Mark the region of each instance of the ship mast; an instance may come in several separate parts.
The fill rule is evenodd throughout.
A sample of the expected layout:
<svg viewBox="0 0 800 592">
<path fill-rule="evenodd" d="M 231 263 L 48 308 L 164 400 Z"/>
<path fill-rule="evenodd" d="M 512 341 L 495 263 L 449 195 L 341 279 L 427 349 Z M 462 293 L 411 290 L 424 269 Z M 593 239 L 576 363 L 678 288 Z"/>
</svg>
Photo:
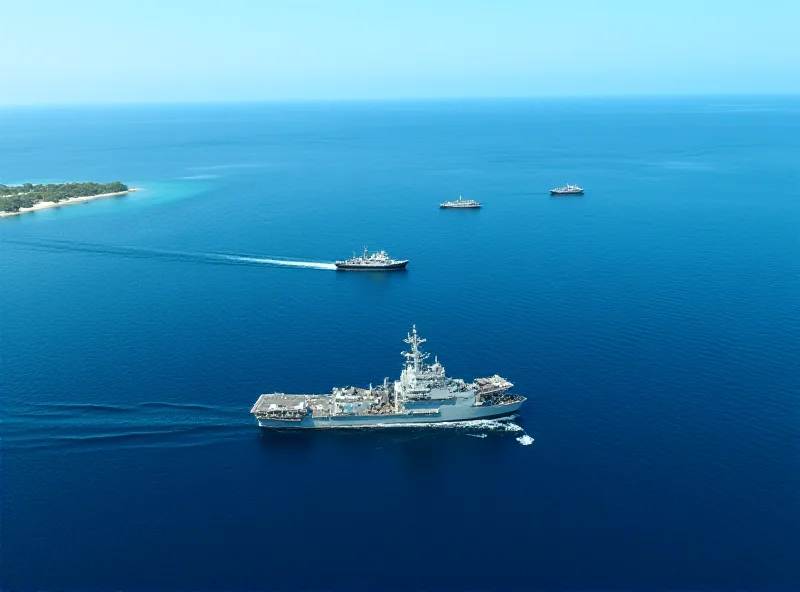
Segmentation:
<svg viewBox="0 0 800 592">
<path fill-rule="evenodd" d="M 422 362 L 429 357 L 429 354 L 421 352 L 419 346 L 427 340 L 419 337 L 415 325 L 412 325 L 412 332 L 408 334 L 404 342 L 411 346 L 411 352 L 401 352 L 406 358 L 408 366 L 413 364 L 415 375 L 419 370 Z"/>
</svg>

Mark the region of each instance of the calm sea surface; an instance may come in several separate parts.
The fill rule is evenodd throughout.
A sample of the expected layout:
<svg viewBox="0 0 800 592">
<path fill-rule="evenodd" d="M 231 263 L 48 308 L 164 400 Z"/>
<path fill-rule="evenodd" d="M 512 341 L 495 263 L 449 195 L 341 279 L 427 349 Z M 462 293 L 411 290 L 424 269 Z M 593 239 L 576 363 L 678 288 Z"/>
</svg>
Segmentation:
<svg viewBox="0 0 800 592">
<path fill-rule="evenodd" d="M 711 99 L 675 100 L 174 106 L 0 110 L 0 183 L 121 180 L 143 192 L 0 220 L 1 465 L 0 588 L 19 590 L 489 589 L 797 590 L 800 578 L 800 99 Z M 247 412 L 261 391 L 326 392 L 334 385 L 366 385 L 400 374 L 402 338 L 414 322 L 451 375 L 467 378 L 500 373 L 529 398 L 518 419 L 463 427 L 294 434 L 262 433 Z M 348 274 L 280 262 L 328 263 L 366 245 L 412 261 L 406 274 Z M 439 211 L 437 203 L 460 195 L 485 202 L 480 211 Z M 550 198 L 548 188 L 570 182 L 586 187 L 583 198 Z"/>
</svg>

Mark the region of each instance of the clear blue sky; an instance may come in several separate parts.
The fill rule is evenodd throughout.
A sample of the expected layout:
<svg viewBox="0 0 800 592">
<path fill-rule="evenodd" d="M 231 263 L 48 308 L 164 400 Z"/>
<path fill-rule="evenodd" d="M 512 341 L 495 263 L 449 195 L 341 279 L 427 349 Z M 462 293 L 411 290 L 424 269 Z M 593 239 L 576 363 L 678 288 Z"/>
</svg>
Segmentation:
<svg viewBox="0 0 800 592">
<path fill-rule="evenodd" d="M 0 104 L 77 103 L 243 100 L 499 97 L 568 95 L 800 93 L 800 0 L 551 0 L 543 3 L 532 0 L 288 0 L 279 2 L 264 0 L 5 0 L 0 3 Z"/>
</svg>

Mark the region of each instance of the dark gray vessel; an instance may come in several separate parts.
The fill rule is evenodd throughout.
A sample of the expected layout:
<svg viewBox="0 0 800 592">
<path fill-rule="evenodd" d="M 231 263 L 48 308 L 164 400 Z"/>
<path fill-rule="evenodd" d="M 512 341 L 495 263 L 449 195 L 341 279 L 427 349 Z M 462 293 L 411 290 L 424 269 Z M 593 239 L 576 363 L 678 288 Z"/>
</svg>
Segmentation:
<svg viewBox="0 0 800 592">
<path fill-rule="evenodd" d="M 368 253 L 366 246 L 362 255 L 353 257 L 345 260 L 335 261 L 336 270 L 349 271 L 389 271 L 405 269 L 409 261 L 407 260 L 394 260 L 383 250 L 373 253 Z"/>
</svg>

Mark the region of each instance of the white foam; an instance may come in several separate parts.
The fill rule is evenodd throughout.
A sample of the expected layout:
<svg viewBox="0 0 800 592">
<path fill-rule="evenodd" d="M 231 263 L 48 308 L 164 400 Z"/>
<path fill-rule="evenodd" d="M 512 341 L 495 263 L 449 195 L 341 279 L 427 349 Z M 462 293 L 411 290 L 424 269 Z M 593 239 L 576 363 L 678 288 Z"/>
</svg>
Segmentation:
<svg viewBox="0 0 800 592">
<path fill-rule="evenodd" d="M 330 429 L 362 429 L 385 428 L 416 428 L 457 429 L 465 429 L 487 431 L 520 432 L 524 431 L 522 427 L 514 423 L 512 419 L 484 419 L 459 421 L 437 422 L 414 422 L 392 423 L 376 423 L 368 425 L 336 425 L 330 426 Z M 318 427 L 328 428 L 328 426 L 320 425 Z"/>
<path fill-rule="evenodd" d="M 335 264 L 331 263 L 304 261 L 264 258 L 227 255 L 222 256 L 227 260 L 282 266 L 327 270 L 336 270 Z"/>
<path fill-rule="evenodd" d="M 179 177 L 179 179 L 184 180 L 202 180 L 215 179 L 220 177 L 220 175 L 212 174 L 199 174 L 197 175 L 191 175 L 187 176 Z"/>
<path fill-rule="evenodd" d="M 521 444 L 526 446 L 532 444 L 534 441 L 534 439 L 526 434 L 523 435 L 516 438 L 516 440 Z"/>
</svg>

